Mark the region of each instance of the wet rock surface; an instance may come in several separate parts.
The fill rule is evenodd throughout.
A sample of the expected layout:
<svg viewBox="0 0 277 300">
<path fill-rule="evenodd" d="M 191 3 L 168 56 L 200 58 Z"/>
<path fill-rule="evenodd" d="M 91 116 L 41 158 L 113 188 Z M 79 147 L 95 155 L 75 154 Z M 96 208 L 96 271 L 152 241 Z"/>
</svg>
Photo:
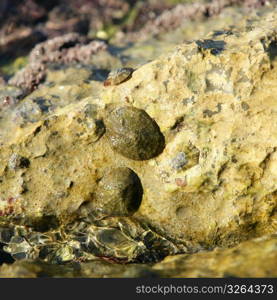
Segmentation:
<svg viewBox="0 0 277 300">
<path fill-rule="evenodd" d="M 57 265 L 38 260 L 25 260 L 17 261 L 12 265 L 4 264 L 0 269 L 0 277 L 9 278 L 17 277 L 21 278 L 54 277 L 75 277 L 98 278 L 112 277 L 129 278 L 137 277 L 150 278 L 207 278 L 216 277 L 220 278 L 225 277 L 245 277 L 249 278 L 276 277 L 276 268 L 273 268 L 276 264 L 277 257 L 276 252 L 276 236 L 273 235 L 244 242 L 237 246 L 230 249 L 217 249 L 211 252 L 202 252 L 190 255 L 184 254 L 166 257 L 164 260 L 151 266 L 144 264 L 120 264 L 104 259 L 95 258 L 88 262 L 83 263 L 73 262 L 62 265 Z"/>
<path fill-rule="evenodd" d="M 180 243 L 179 248 L 173 242 L 161 236 L 150 228 L 146 223 L 140 222 L 134 218 L 127 218 L 121 217 L 117 218 L 110 217 L 106 219 L 99 220 L 95 220 L 95 218 L 87 217 L 78 220 L 61 227 L 51 228 L 53 230 L 42 230 L 42 226 L 41 219 L 37 229 L 32 223 L 32 228 L 20 225 L 12 226 L 8 224 L 1 224 L 0 237 L 0 242 L 4 244 L 3 250 L 10 255 L 13 260 L 32 259 L 40 259 L 47 262 L 57 264 L 67 263 L 72 261 L 79 262 L 93 260 L 97 258 L 117 263 L 152 263 L 160 260 L 167 255 L 176 253 L 184 248 Z"/>
<path fill-rule="evenodd" d="M 275 276 L 276 252 L 276 155 L 277 144 L 276 127 L 276 37 L 277 15 L 272 6 L 267 11 L 265 6 L 259 12 L 246 19 L 236 10 L 224 10 L 237 17 L 229 19 L 237 26 L 221 27 L 220 17 L 199 22 L 199 28 L 208 23 L 213 30 L 208 35 L 204 29 L 201 34 L 164 52 L 178 35 L 173 34 L 170 44 L 165 32 L 160 42 L 165 48 L 158 49 L 164 54 L 152 60 L 158 52 L 145 51 L 140 43 L 128 49 L 120 50 L 103 41 L 93 40 L 79 34 L 69 34 L 50 39 L 34 48 L 26 65 L 11 78 L 8 85 L 6 79 L 2 80 L 0 93 L 0 253 L 3 263 L 16 263 L 0 266 L 0 276 L 38 277 L 43 276 L 80 277 L 103 277 L 104 273 L 112 277 L 191 277 L 222 277 L 226 276 L 251 277 Z M 120 72 L 110 76 L 119 80 L 105 86 L 109 71 L 126 67 L 132 70 L 126 79 Z M 129 51 L 133 51 L 131 56 L 124 56 Z"/>
</svg>

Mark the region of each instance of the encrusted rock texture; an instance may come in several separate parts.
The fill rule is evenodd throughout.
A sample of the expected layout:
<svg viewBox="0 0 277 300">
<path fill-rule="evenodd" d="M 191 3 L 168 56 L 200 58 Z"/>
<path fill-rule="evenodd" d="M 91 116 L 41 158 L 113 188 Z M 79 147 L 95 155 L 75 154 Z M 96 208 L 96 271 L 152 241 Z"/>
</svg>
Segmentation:
<svg viewBox="0 0 277 300">
<path fill-rule="evenodd" d="M 40 87 L 23 99 L 9 116 L 13 130 L 4 130 L 0 137 L 0 213 L 3 219 L 12 220 L 21 219 L 21 223 L 32 226 L 32 221 L 48 216 L 54 216 L 60 223 L 72 221 L 78 217 L 84 205 L 99 201 L 97 194 L 101 193 L 101 179 L 114 168 L 128 168 L 138 177 L 142 188 L 141 206 L 131 215 L 139 221 L 145 222 L 161 235 L 185 247 L 187 254 L 219 247 L 232 247 L 246 240 L 272 234 L 277 231 L 277 59 L 277 12 L 271 12 L 260 18 L 249 19 L 236 28 L 210 34 L 203 39 L 181 44 L 169 53 L 137 68 L 127 80 L 117 85 L 104 86 L 101 80 L 88 80 L 92 76 L 84 69 L 80 70 L 81 77 L 77 83 L 74 69 L 69 79 L 62 75 L 60 81 Z M 253 277 L 247 270 L 248 262 L 241 258 L 242 264 L 238 271 L 233 261 L 236 251 L 230 249 L 194 254 L 187 260 L 187 255 L 173 258 L 173 264 L 182 268 L 168 273 L 174 277 L 205 276 L 219 277 L 228 275 Z M 264 262 L 273 243 L 275 251 L 271 257 L 276 266 L 276 236 L 242 243 L 239 248 L 248 258 L 248 251 L 253 251 L 260 261 L 253 276 L 277 276 Z M 110 119 L 111 109 L 134 107 L 136 111 L 144 111 L 150 121 L 144 122 L 141 117 L 128 116 L 136 120 L 133 126 L 126 125 L 124 120 Z M 141 136 L 150 138 L 155 128 L 163 137 L 162 145 L 157 145 L 161 139 L 157 139 L 153 150 L 154 155 L 138 154 Z M 201 274 L 201 265 L 207 260 L 216 258 L 218 265 L 224 260 L 224 255 L 229 255 L 226 269 L 207 270 Z M 114 210 L 118 212 L 117 202 L 129 198 L 121 192 L 121 184 L 116 192 Z M 48 109 L 47 101 L 54 103 L 64 96 L 63 104 L 57 104 L 55 110 Z M 46 77 L 47 83 L 51 82 L 51 76 L 64 70 L 52 70 Z M 196 259 L 196 268 L 191 271 L 185 266 Z M 169 258 L 159 266 L 167 266 L 172 263 Z M 148 133 L 147 122 L 156 124 Z M 110 127 L 116 134 L 109 135 Z M 71 100 L 77 93 L 78 99 Z"/>
</svg>

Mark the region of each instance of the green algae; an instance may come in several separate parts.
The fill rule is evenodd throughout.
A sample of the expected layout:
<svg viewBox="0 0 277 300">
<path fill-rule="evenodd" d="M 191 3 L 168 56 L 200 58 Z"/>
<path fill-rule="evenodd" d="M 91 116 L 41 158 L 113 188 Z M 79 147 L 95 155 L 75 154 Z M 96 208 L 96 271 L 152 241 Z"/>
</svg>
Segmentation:
<svg viewBox="0 0 277 300">
<path fill-rule="evenodd" d="M 27 65 L 28 61 L 28 57 L 26 56 L 20 56 L 22 57 L 18 57 L 15 59 L 7 61 L 0 61 L 0 73 L 2 72 L 4 76 L 9 77 L 13 76 L 15 73 Z"/>
</svg>

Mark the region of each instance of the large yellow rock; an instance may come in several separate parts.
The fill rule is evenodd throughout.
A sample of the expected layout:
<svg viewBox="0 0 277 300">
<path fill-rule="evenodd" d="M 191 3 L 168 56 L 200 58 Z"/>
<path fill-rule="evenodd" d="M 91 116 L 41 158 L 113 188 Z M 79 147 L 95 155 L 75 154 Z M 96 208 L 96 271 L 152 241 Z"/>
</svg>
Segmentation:
<svg viewBox="0 0 277 300">
<path fill-rule="evenodd" d="M 276 231 L 277 169 L 277 104 L 276 65 L 277 13 L 272 13 L 260 20 L 250 21 L 244 29 L 230 31 L 202 40 L 180 45 L 173 51 L 137 69 L 129 80 L 117 86 L 100 87 L 97 96 L 87 97 L 57 110 L 46 118 L 17 128 L 10 139 L 0 147 L 0 211 L 6 217 L 19 214 L 27 219 L 53 215 L 62 220 L 73 218 L 81 205 L 85 202 L 92 201 L 99 181 L 111 167 L 127 167 L 134 171 L 140 179 L 143 189 L 142 203 L 135 214 L 136 218 L 147 222 L 160 233 L 183 244 L 191 251 L 222 245 L 232 245 L 244 239 Z M 161 155 L 145 161 L 137 161 L 124 157 L 112 150 L 105 134 L 105 115 L 110 103 L 122 106 L 133 106 L 146 111 L 149 116 L 155 120 L 165 138 L 165 147 Z"/>
</svg>

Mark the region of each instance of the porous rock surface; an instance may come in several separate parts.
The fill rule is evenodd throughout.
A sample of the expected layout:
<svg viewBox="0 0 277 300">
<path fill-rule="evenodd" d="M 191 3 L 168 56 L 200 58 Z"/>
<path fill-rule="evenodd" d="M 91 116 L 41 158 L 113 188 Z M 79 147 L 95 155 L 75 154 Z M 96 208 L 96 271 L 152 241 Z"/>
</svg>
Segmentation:
<svg viewBox="0 0 277 300">
<path fill-rule="evenodd" d="M 96 82 L 98 93 L 94 96 L 85 95 L 74 102 L 68 104 L 31 121 L 19 124 L 7 140 L 1 140 L 0 163 L 0 210 L 3 218 L 12 218 L 19 215 L 31 225 L 34 219 L 52 215 L 62 222 L 75 218 L 82 203 L 92 201 L 99 182 L 107 170 L 112 167 L 127 167 L 134 171 L 140 179 L 143 190 L 142 202 L 134 217 L 149 224 L 162 235 L 185 245 L 187 250 L 193 252 L 203 249 L 211 249 L 217 246 L 231 246 L 247 239 L 276 231 L 277 169 L 277 89 L 276 85 L 277 23 L 277 13 L 272 12 L 261 19 L 249 20 L 239 28 L 210 35 L 205 39 L 179 45 L 175 50 L 137 69 L 129 80 L 117 86 L 103 87 Z M 105 130 L 105 118 L 109 104 L 121 106 L 132 106 L 144 110 L 157 124 L 165 139 L 165 146 L 161 154 L 148 160 L 136 161 L 117 153 L 109 146 Z"/>
</svg>

